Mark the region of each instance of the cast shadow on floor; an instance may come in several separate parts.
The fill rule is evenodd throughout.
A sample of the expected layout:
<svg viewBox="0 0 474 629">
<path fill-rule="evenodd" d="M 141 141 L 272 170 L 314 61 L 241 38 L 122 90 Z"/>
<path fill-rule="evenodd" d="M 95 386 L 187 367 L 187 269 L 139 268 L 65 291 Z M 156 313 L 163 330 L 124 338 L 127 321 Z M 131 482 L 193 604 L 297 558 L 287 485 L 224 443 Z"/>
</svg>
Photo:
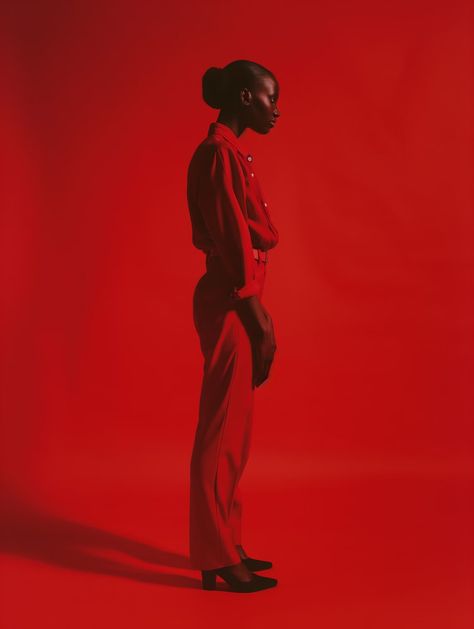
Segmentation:
<svg viewBox="0 0 474 629">
<path fill-rule="evenodd" d="M 199 581 L 185 575 L 158 572 L 101 555 L 100 553 L 119 553 L 127 555 L 133 559 L 161 566 L 190 570 L 190 565 L 187 557 L 85 524 L 45 512 L 14 499 L 7 502 L 2 500 L 0 526 L 0 552 L 36 560 L 53 566 L 85 572 L 114 576 L 157 585 L 177 587 L 194 588 L 200 587 Z"/>
</svg>

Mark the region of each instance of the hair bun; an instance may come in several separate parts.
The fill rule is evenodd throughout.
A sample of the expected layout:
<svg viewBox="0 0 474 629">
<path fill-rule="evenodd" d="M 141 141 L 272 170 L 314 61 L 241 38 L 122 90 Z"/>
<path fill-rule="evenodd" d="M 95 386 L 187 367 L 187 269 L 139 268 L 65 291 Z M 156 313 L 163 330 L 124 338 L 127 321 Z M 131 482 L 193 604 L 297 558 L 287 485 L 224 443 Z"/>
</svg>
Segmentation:
<svg viewBox="0 0 474 629">
<path fill-rule="evenodd" d="M 202 95 L 205 102 L 211 107 L 217 109 L 221 109 L 225 101 L 226 81 L 226 74 L 223 68 L 211 67 L 207 69 L 202 78 Z"/>
</svg>

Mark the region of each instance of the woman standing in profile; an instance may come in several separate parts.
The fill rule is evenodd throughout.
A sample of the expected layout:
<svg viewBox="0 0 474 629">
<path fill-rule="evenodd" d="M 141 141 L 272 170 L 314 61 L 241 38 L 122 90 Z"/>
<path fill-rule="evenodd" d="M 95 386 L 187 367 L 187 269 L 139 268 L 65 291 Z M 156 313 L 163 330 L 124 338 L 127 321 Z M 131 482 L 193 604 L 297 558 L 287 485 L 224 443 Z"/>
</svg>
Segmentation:
<svg viewBox="0 0 474 629">
<path fill-rule="evenodd" d="M 274 74 L 260 64 L 239 59 L 222 68 L 209 68 L 202 77 L 203 98 L 208 105 L 220 110 L 217 120 L 210 124 L 207 137 L 199 144 L 190 161 L 187 177 L 187 199 L 191 220 L 193 245 L 206 254 L 206 272 L 198 281 L 193 294 L 193 317 L 204 359 L 199 415 L 190 465 L 190 558 L 192 566 L 201 570 L 203 589 L 216 589 L 216 575 L 228 583 L 231 591 L 252 592 L 275 586 L 278 580 L 254 573 L 272 567 L 271 562 L 248 557 L 242 546 L 241 533 L 242 500 L 238 484 L 248 458 L 252 424 L 254 390 L 268 379 L 276 348 L 272 318 L 261 302 L 268 262 L 268 251 L 278 243 L 278 233 L 270 218 L 268 207 L 254 171 L 254 159 L 241 145 L 239 138 L 247 127 L 260 134 L 269 134 L 280 114 L 277 105 L 279 86 Z"/>
</svg>

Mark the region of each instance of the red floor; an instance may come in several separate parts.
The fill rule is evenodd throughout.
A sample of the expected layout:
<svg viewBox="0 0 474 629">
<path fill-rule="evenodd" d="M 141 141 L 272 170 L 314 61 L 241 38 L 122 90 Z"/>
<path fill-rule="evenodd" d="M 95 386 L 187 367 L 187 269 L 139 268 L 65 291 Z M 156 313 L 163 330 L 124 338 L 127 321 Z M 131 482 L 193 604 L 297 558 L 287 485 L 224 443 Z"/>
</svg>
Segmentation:
<svg viewBox="0 0 474 629">
<path fill-rule="evenodd" d="M 244 596 L 226 592 L 201 591 L 198 573 L 188 568 L 186 459 L 183 453 L 176 453 L 174 469 L 166 462 L 175 486 L 163 487 L 163 477 L 144 476 L 145 464 L 130 468 L 129 479 L 122 468 L 114 470 L 89 463 L 86 472 L 53 477 L 38 492 L 36 501 L 45 505 L 44 513 L 22 513 L 10 505 L 3 521 L 6 532 L 1 574 L 1 629 L 29 629 L 33 627 L 80 629 L 179 627 L 300 627 L 386 629 L 469 629 L 474 626 L 472 478 L 456 466 L 392 464 L 384 468 L 320 462 L 304 479 L 297 474 L 312 462 L 297 461 L 278 468 L 257 451 L 248 466 L 242 482 L 246 503 L 244 530 L 248 554 L 272 560 L 279 585 L 275 589 Z M 276 469 L 286 469 L 285 477 L 280 477 Z"/>
</svg>

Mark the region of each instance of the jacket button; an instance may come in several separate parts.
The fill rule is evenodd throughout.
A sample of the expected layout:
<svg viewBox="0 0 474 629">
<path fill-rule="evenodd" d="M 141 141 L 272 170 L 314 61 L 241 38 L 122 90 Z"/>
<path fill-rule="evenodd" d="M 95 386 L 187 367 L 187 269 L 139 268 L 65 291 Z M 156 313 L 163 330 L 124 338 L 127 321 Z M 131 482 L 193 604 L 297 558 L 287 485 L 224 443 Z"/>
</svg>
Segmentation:
<svg viewBox="0 0 474 629">
<path fill-rule="evenodd" d="M 268 205 L 265 201 L 263 204 L 266 208 Z"/>
<path fill-rule="evenodd" d="M 252 155 L 249 154 L 247 157 L 247 160 L 250 162 L 253 160 Z"/>
<path fill-rule="evenodd" d="M 250 174 L 253 178 L 255 176 L 253 172 L 250 173 Z"/>
</svg>

